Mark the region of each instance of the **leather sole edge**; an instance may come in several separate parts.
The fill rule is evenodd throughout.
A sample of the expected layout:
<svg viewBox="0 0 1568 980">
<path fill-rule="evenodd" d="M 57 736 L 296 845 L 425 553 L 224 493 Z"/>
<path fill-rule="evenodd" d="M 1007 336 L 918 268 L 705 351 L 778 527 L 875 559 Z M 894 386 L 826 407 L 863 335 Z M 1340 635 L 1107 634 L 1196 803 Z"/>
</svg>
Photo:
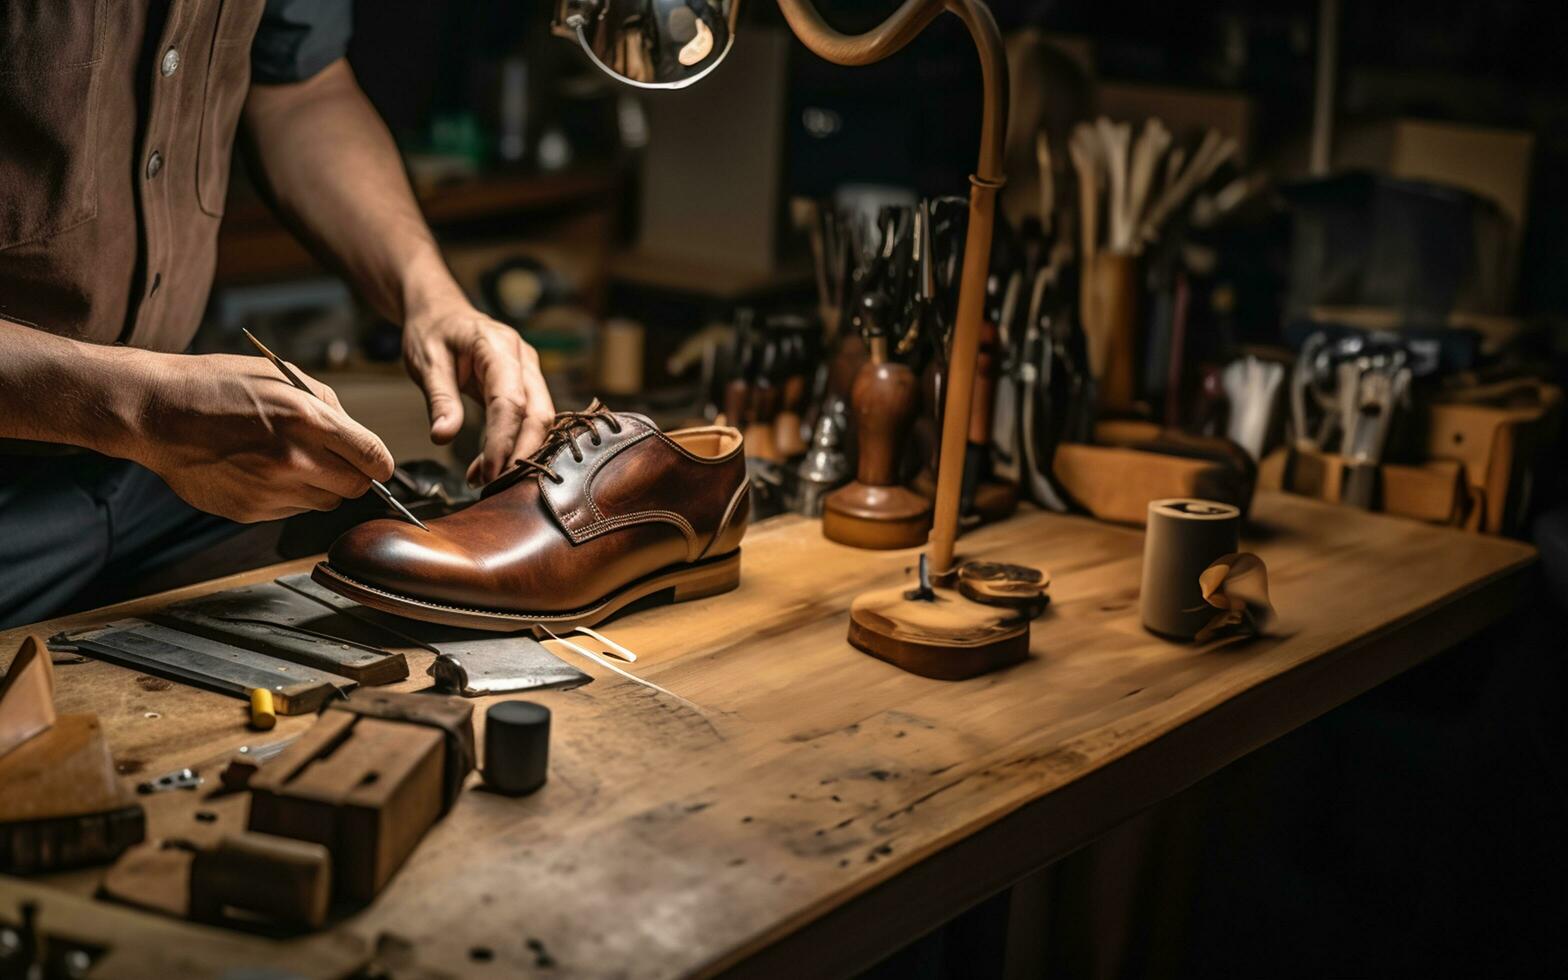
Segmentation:
<svg viewBox="0 0 1568 980">
<path fill-rule="evenodd" d="M 592 627 L 635 602 L 668 590 L 670 603 L 689 601 L 729 592 L 739 586 L 740 554 L 739 549 L 721 557 L 658 571 L 625 586 L 590 607 L 567 612 L 543 613 L 491 610 L 438 603 L 409 596 L 362 583 L 331 567 L 325 560 L 312 569 L 312 579 L 329 590 L 369 608 L 407 618 L 464 628 L 511 633 L 526 629 L 543 638 L 542 626 L 558 633 L 584 626 Z"/>
</svg>

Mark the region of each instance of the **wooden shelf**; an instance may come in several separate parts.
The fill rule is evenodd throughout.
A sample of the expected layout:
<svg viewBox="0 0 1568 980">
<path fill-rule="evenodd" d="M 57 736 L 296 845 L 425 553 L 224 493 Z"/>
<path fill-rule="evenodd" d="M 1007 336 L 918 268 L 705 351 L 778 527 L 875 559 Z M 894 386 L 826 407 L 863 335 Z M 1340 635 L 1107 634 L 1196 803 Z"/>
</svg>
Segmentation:
<svg viewBox="0 0 1568 980">
<path fill-rule="evenodd" d="M 621 177 L 612 169 L 597 168 L 553 174 L 499 173 L 417 189 L 416 195 L 427 220 L 437 232 L 467 224 L 520 215 L 610 207 L 621 188 Z M 258 283 L 325 274 L 323 267 L 278 219 L 252 188 L 238 185 L 232 189 L 219 235 L 215 283 L 220 286 Z"/>
</svg>

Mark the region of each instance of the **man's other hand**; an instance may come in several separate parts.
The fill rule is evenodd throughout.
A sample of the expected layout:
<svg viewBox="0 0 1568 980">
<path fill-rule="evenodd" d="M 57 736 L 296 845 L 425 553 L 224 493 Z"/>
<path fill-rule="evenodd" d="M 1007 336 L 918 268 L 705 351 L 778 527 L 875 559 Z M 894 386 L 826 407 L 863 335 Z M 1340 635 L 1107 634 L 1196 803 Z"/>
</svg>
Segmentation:
<svg viewBox="0 0 1568 980">
<path fill-rule="evenodd" d="M 481 455 L 468 467 L 467 480 L 474 485 L 492 481 L 516 461 L 535 452 L 556 412 L 541 372 L 537 352 L 512 329 L 470 308 L 410 319 L 405 325 L 403 348 L 408 372 L 426 393 L 433 442 L 447 444 L 456 436 L 463 422 L 464 408 L 460 393 L 467 393 L 485 408 Z"/>
</svg>

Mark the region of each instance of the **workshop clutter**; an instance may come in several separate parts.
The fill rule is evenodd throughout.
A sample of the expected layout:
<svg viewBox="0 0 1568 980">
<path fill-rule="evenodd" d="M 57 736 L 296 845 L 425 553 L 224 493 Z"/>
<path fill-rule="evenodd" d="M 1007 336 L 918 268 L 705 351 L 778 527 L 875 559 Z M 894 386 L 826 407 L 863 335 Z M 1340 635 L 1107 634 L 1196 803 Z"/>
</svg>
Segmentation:
<svg viewBox="0 0 1568 980">
<path fill-rule="evenodd" d="M 313 930 L 325 926 L 334 910 L 363 906 L 379 895 L 442 815 L 459 804 L 477 760 L 472 704 L 464 697 L 582 686 L 593 678 L 561 661 L 532 636 L 491 637 L 378 615 L 297 574 L 164 605 L 135 618 L 23 641 L 0 685 L 0 873 L 27 874 L 106 864 L 99 895 L 165 915 L 248 930 Z M 311 726 L 197 759 L 165 774 L 123 776 L 95 715 L 55 714 L 53 657 L 102 659 L 133 669 L 142 685 L 184 683 L 229 696 L 257 730 L 271 731 L 254 709 L 260 692 L 281 716 L 320 712 Z M 496 793 L 517 797 L 537 791 L 548 778 L 550 714 L 542 705 L 506 700 L 489 706 L 484 780 Z M 408 679 L 410 656 L 426 657 L 433 687 L 417 694 L 385 689 Z M 668 694 L 563 635 L 554 641 L 628 679 Z M 585 630 L 584 639 L 629 664 L 637 655 L 597 631 Z"/>
<path fill-rule="evenodd" d="M 1353 451 L 1331 452 L 1310 437 L 1276 448 L 1260 465 L 1260 484 L 1269 489 L 1283 489 L 1336 503 L 1348 503 L 1441 525 L 1454 526 L 1491 534 L 1522 534 L 1530 512 L 1536 481 L 1554 462 L 1551 455 L 1562 426 L 1562 391 L 1555 386 L 1528 379 L 1442 391 L 1429 400 L 1394 405 L 1388 427 L 1401 430 L 1390 448 L 1374 457 Z M 1346 410 L 1377 417 L 1384 409 L 1377 393 L 1348 392 L 1342 396 L 1360 406 Z"/>
<path fill-rule="evenodd" d="M 1211 130 L 1180 139 L 1155 118 L 1138 129 L 1103 119 L 1058 132 L 1045 127 L 1028 135 L 1032 172 L 1018 178 L 1035 189 L 1013 224 L 998 220 L 986 281 L 980 349 L 965 442 L 961 514 L 968 525 L 1006 518 L 1022 498 L 1056 511 L 1081 510 L 1109 519 L 1141 524 L 1150 498 L 1197 495 L 1247 508 L 1256 481 L 1255 457 L 1226 439 L 1263 437 L 1183 423 L 1199 413 L 1186 405 L 1201 383 L 1189 365 L 1222 348 L 1209 333 L 1209 306 L 1199 304 L 1185 248 L 1191 227 L 1223 224 L 1255 200 L 1263 182 L 1236 169 L 1238 143 Z M 816 288 L 815 323 L 794 312 L 742 310 L 708 393 L 710 408 L 744 429 L 759 514 L 789 509 L 823 519 L 823 534 L 837 542 L 870 549 L 921 545 L 930 531 L 945 390 L 969 211 L 963 197 L 919 199 L 891 188 L 846 188 L 832 201 L 795 200 L 791 214 L 810 242 Z M 1145 427 L 1112 434 L 1096 422 L 1136 420 Z"/>
<path fill-rule="evenodd" d="M 54 702 L 54 671 L 49 652 L 40 639 L 29 636 L 23 640 L 0 684 L 0 873 L 34 873 L 60 870 L 110 861 L 144 838 L 145 820 L 143 809 L 121 785 L 104 732 L 94 714 L 56 714 Z"/>
<path fill-rule="evenodd" d="M 234 926 L 258 920 L 285 927 L 315 929 L 324 925 L 333 903 L 365 904 L 372 900 L 407 859 L 434 821 L 455 803 L 475 760 L 471 706 L 460 699 L 388 692 L 362 693 L 329 706 L 312 728 L 286 741 L 274 758 L 259 767 L 248 753 L 236 757 L 222 774 L 220 794 L 250 793 L 245 829 L 223 827 L 216 813 L 198 810 L 195 829 L 132 845 L 105 874 L 101 893 L 125 904 L 182 918 Z M 203 779 L 186 769 L 173 788 L 196 791 Z M 202 812 L 214 826 L 201 826 Z"/>
<path fill-rule="evenodd" d="M 1360 177 L 1296 184 L 1279 193 L 1265 174 L 1243 168 L 1242 142 L 1213 128 L 1176 133 L 1156 117 L 1132 123 L 1053 118 L 1008 140 L 1031 148 L 992 247 L 961 497 L 963 520 L 971 525 L 1006 517 L 1018 501 L 1140 525 L 1153 498 L 1198 497 L 1247 508 L 1259 486 L 1489 533 L 1520 534 L 1530 511 L 1536 470 L 1559 430 L 1561 392 L 1544 382 L 1510 377 L 1501 364 L 1507 333 L 1451 312 L 1473 289 L 1425 290 L 1433 277 L 1481 275 L 1491 235 L 1469 233 L 1458 250 L 1419 247 L 1410 237 L 1435 227 L 1479 228 L 1475 196 L 1422 185 Z M 861 548 L 920 546 L 929 532 L 947 367 L 969 209 L 962 198 L 919 199 L 898 189 L 854 187 L 827 201 L 796 199 L 791 215 L 810 243 L 816 290 L 814 318 L 793 309 L 740 309 L 730 338 L 704 332 L 714 370 L 704 386 L 708 410 L 743 428 L 758 516 L 789 510 L 821 518 L 827 538 Z M 1339 227 L 1379 261 L 1349 280 L 1323 249 Z"/>
</svg>

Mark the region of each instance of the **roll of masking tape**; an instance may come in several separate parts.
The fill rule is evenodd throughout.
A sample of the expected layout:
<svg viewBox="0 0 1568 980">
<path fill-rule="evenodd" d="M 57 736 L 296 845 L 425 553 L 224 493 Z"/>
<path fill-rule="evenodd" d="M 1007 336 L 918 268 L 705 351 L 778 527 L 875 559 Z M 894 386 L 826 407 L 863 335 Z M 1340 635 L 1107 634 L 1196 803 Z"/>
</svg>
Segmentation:
<svg viewBox="0 0 1568 980">
<path fill-rule="evenodd" d="M 1216 559 L 1239 550 L 1240 512 L 1234 505 L 1199 499 L 1176 498 L 1150 501 L 1148 508 L 1140 600 L 1143 625 L 1150 631 L 1173 639 L 1191 640 L 1216 613 L 1203 599 L 1198 577 Z"/>
</svg>

